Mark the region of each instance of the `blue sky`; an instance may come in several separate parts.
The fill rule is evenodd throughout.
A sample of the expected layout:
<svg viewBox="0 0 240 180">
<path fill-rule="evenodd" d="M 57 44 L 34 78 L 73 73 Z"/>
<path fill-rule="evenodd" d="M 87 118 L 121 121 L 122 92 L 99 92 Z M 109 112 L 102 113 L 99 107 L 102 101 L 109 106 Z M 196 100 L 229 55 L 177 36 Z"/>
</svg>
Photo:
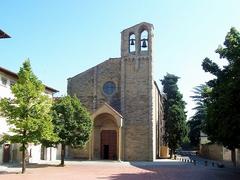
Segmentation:
<svg viewBox="0 0 240 180">
<path fill-rule="evenodd" d="M 123 0 L 119 1 L 107 0 L 98 1 L 94 0 L 83 1 L 77 0 L 35 0 L 37 1 L 28 0 L 16 1 L 11 0 L 0 2 L 0 28 L 9 34 L 13 38 L 0 40 L 0 66 L 4 67 L 17 73 L 23 61 L 28 57 L 31 61 L 32 67 L 34 72 L 42 82 L 60 91 L 59 95 L 66 94 L 67 78 L 75 75 L 111 57 L 120 57 L 120 32 L 124 29 L 141 22 L 151 22 L 154 26 L 154 75 L 156 80 L 160 86 L 160 81 L 167 72 L 182 77 L 179 81 L 179 88 L 182 93 L 187 104 L 188 117 L 192 115 L 191 107 L 193 109 L 194 104 L 189 97 L 193 88 L 198 85 L 207 81 L 211 76 L 204 72 L 201 67 L 202 60 L 206 57 L 213 59 L 220 63 L 224 63 L 224 61 L 219 59 L 218 55 L 214 52 L 218 45 L 223 43 L 225 36 L 232 26 L 240 30 L 240 0 L 165 0 Z"/>
</svg>

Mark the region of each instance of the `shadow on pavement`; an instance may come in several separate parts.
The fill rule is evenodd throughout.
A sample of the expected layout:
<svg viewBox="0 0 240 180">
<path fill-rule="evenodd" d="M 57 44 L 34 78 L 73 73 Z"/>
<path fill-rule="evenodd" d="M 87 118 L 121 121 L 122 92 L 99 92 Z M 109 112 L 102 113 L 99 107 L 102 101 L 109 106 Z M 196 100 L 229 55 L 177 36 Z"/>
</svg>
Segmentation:
<svg viewBox="0 0 240 180">
<path fill-rule="evenodd" d="M 115 174 L 109 177 L 110 180 L 143 180 L 147 179 L 156 180 L 187 180 L 191 179 L 198 180 L 203 180 L 207 179 L 216 180 L 239 180 L 240 178 L 240 174 L 232 173 L 233 172 L 220 171 L 216 171 L 211 169 L 201 168 L 195 168 L 184 166 L 186 167 L 172 166 L 166 166 L 151 168 L 153 167 L 145 167 L 141 166 L 142 172 L 130 173 L 125 173 Z"/>
<path fill-rule="evenodd" d="M 218 173 L 200 172 L 195 172 L 185 173 L 181 172 L 175 173 L 171 171 L 173 171 L 171 168 L 170 172 L 163 169 L 163 170 L 158 172 L 140 173 L 137 174 L 129 173 L 118 174 L 110 176 L 108 179 L 113 180 L 143 180 L 147 179 L 156 180 L 187 180 L 191 179 L 198 180 L 203 180 L 207 179 L 216 180 L 239 180 L 240 176 L 237 176 L 233 174 Z"/>
<path fill-rule="evenodd" d="M 138 171 L 134 173 L 123 173 L 111 175 L 109 179 L 114 180 L 131 180 L 152 179 L 150 180 L 159 179 L 184 180 L 192 179 L 197 180 L 209 179 L 214 180 L 230 180 L 228 179 L 235 180 L 239 180 L 240 178 L 240 174 L 235 172 L 227 171 L 222 171 L 215 169 L 200 167 L 193 166 L 192 164 L 179 162 L 177 161 L 172 161 L 166 162 L 162 161 L 164 162 L 130 162 L 131 165 L 138 168 Z"/>
<path fill-rule="evenodd" d="M 12 174 L 20 174 L 20 172 L 12 172 L 4 171 L 0 171 L 0 177 L 1 175 Z"/>
<path fill-rule="evenodd" d="M 8 163 L 10 164 L 3 164 L 2 169 L 0 167 L 0 175 L 9 174 L 21 174 L 21 164 L 14 164 Z M 45 164 L 29 163 L 31 164 L 27 164 L 26 169 L 26 170 L 31 169 L 40 168 L 55 167 L 60 167 L 62 166 L 51 164 Z"/>
<path fill-rule="evenodd" d="M 45 164 L 31 163 L 32 164 L 28 164 L 27 167 L 28 168 L 40 168 L 53 167 L 63 167 L 58 165 L 52 164 Z"/>
</svg>

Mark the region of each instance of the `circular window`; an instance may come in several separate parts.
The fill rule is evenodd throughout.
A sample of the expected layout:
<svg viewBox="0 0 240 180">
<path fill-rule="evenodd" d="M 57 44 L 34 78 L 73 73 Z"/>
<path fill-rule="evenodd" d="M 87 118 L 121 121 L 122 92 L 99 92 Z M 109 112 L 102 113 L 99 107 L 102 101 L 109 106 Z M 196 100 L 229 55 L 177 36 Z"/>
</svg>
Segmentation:
<svg viewBox="0 0 240 180">
<path fill-rule="evenodd" d="M 115 92 L 116 88 L 116 86 L 114 82 L 109 81 L 107 82 L 103 85 L 103 92 L 107 95 L 111 95 Z"/>
</svg>

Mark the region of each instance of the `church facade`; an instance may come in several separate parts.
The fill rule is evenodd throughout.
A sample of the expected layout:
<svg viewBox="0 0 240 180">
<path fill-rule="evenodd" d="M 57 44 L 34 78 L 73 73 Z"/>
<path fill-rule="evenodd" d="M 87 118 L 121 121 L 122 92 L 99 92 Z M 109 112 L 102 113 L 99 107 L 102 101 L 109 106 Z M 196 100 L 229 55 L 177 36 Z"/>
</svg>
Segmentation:
<svg viewBox="0 0 240 180">
<path fill-rule="evenodd" d="M 162 96 L 156 83 L 153 78 L 152 66 L 153 56 L 153 25 L 149 23 L 143 22 L 127 29 L 121 31 L 121 57 L 117 58 L 111 58 L 75 76 L 68 79 L 68 86 L 67 90 L 69 95 L 76 95 L 91 113 L 94 122 L 93 129 L 90 141 L 84 149 L 76 149 L 68 148 L 67 156 L 74 158 L 83 158 L 95 160 L 102 159 L 136 161 L 145 160 L 152 161 L 157 158 L 163 156 L 163 149 L 166 149 L 162 140 L 164 133 L 164 124 L 163 117 Z"/>
</svg>

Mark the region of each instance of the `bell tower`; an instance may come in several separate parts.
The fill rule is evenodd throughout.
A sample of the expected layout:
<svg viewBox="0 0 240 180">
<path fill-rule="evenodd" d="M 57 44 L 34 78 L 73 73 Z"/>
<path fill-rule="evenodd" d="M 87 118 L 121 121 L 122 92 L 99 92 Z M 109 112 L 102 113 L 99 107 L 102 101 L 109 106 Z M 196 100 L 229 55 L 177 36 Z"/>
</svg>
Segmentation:
<svg viewBox="0 0 240 180">
<path fill-rule="evenodd" d="M 153 29 L 153 25 L 149 23 L 144 22 L 124 30 L 121 33 L 121 57 L 132 56 L 151 56 L 152 54 L 152 49 Z"/>
<path fill-rule="evenodd" d="M 121 112 L 124 118 L 124 123 L 122 137 L 123 141 L 122 144 L 124 151 L 122 153 L 124 158 L 130 160 L 153 160 L 156 156 L 154 144 L 156 142 L 154 133 L 153 112 L 153 79 L 152 74 L 153 30 L 153 25 L 149 23 L 144 22 L 126 29 L 121 32 Z"/>
</svg>

